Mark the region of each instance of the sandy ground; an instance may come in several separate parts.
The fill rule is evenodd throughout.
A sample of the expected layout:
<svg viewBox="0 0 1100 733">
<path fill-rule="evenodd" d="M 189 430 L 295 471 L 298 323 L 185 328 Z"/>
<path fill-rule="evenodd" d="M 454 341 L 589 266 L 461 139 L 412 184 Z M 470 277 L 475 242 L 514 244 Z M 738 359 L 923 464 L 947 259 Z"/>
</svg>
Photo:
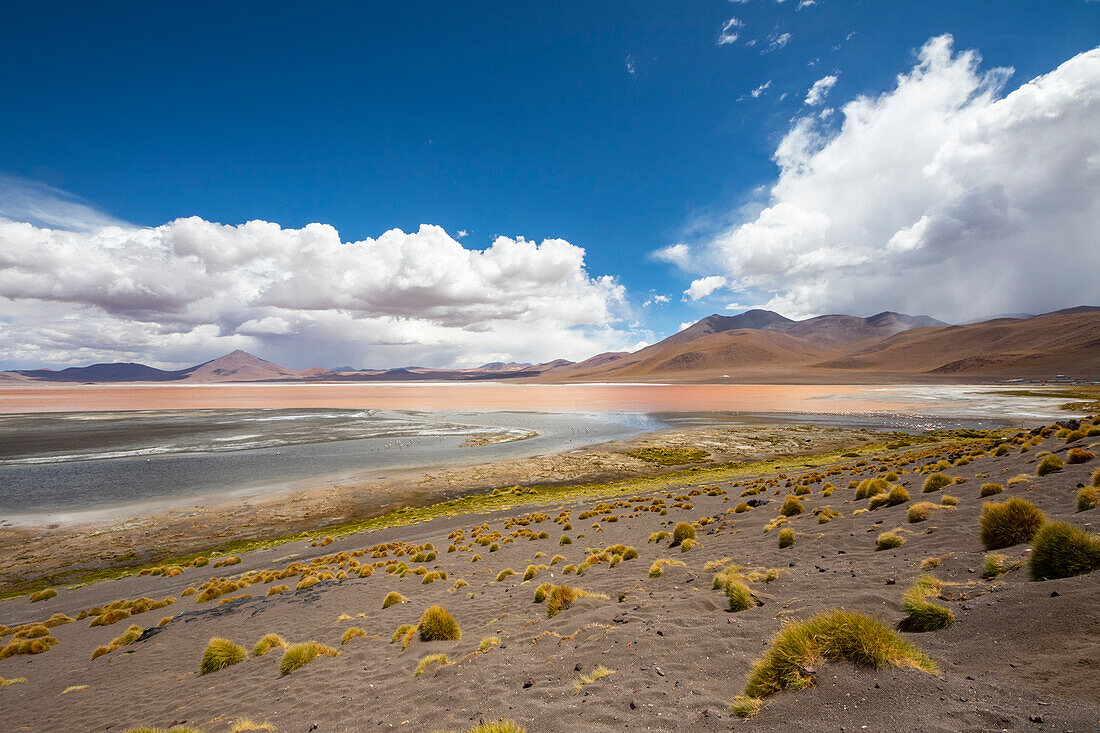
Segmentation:
<svg viewBox="0 0 1100 733">
<path fill-rule="evenodd" d="M 225 733 L 239 715 L 268 721 L 280 732 L 462 729 L 481 719 L 513 718 L 530 731 L 716 730 L 821 731 L 1097 730 L 1100 720 L 1100 611 L 1100 573 L 1035 583 L 1022 568 L 990 581 L 980 578 L 984 552 L 978 536 L 979 484 L 1027 473 L 1032 477 L 995 498 L 1025 497 L 1051 517 L 1096 531 L 1100 509 L 1074 513 L 1074 495 L 1098 464 L 1096 460 L 1039 478 L 1034 475 L 1039 449 L 1066 452 L 1066 444 L 1051 437 L 1028 453 L 981 457 L 947 472 L 965 481 L 935 494 L 920 494 L 923 475 L 900 473 L 915 502 L 948 493 L 960 499 L 955 509 L 938 509 L 927 522 L 908 524 L 905 504 L 863 513 L 847 481 L 874 476 L 890 462 L 849 463 L 827 479 L 840 488 L 826 498 L 817 482 L 790 526 L 798 533 L 794 547 L 779 549 L 775 531 L 764 532 L 788 490 L 783 481 L 752 498 L 769 502 L 744 513 L 731 513 L 747 480 L 695 486 L 692 482 L 639 496 L 666 501 L 669 515 L 617 506 L 581 520 L 591 500 L 457 517 L 348 537 L 322 548 L 303 542 L 245 554 L 240 564 L 223 569 L 189 568 L 177 577 L 135 577 L 89 585 L 33 605 L 23 598 L 0 602 L 0 619 L 7 623 L 39 620 L 121 598 L 179 596 L 177 604 L 95 629 L 86 620 L 53 627 L 58 644 L 45 653 L 0 660 L 0 676 L 27 680 L 0 689 L 0 731 L 99 731 L 182 722 Z M 772 696 L 756 720 L 743 721 L 727 713 L 728 703 L 740 692 L 752 661 L 784 622 L 838 606 L 865 612 L 894 625 L 903 618 L 902 595 L 929 556 L 943 561 L 932 573 L 947 584 L 938 602 L 954 612 L 955 624 L 937 632 L 903 634 L 939 664 L 939 674 L 890 667 L 874 670 L 835 662 L 818 666 L 816 688 Z M 333 571 L 350 558 L 366 563 L 396 559 L 449 574 L 429 585 L 413 572 L 402 578 L 381 570 L 266 597 L 267 587 L 299 578 L 252 585 L 242 592 L 255 596 L 220 606 L 180 594 L 212 578 L 273 570 L 325 556 Z M 211 637 L 226 637 L 248 647 L 271 631 L 293 642 L 315 640 L 337 647 L 339 658 L 323 657 L 281 678 L 279 650 L 204 677 L 198 674 L 202 651 Z M 751 584 L 761 606 L 732 614 L 704 566 L 725 557 L 749 567 L 777 568 L 777 580 Z M 412 642 L 406 651 L 389 640 L 399 625 L 413 623 L 433 603 L 450 610 L 463 631 L 460 641 Z M 563 582 L 607 597 L 582 599 L 553 618 L 532 598 L 540 582 Z M 587 548 L 632 544 L 641 556 L 610 567 L 603 561 L 579 576 L 561 573 L 564 563 L 581 564 Z M 432 561 L 338 555 L 396 541 L 436 546 L 439 555 Z M 700 546 L 686 552 L 647 538 L 679 521 L 697 521 Z M 176 616 L 153 634 L 92 661 L 91 653 L 133 624 L 151 628 L 168 613 Z M 549 533 L 545 540 L 518 535 L 495 551 L 469 543 L 477 526 L 507 536 L 518 530 Z M 875 551 L 877 533 L 900 527 L 907 542 L 894 550 Z M 444 652 L 452 663 L 413 677 L 419 659 Z M 517 575 L 495 581 L 502 568 L 523 571 L 530 564 L 548 564 L 530 582 Z M 577 689 L 575 682 L 600 664 L 615 672 Z M 685 561 L 652 579 L 648 568 L 659 557 Z M 828 505 L 841 516 L 819 525 L 811 510 Z M 508 520 L 536 510 L 549 516 L 522 527 Z M 396 589 L 410 600 L 382 610 L 382 598 Z M 342 633 L 353 625 L 367 634 L 341 646 Z M 932 459 L 927 448 L 908 448 L 919 466 Z M 476 654 L 481 639 L 496 635 L 502 645 Z M 1002 550 L 1010 558 L 1027 558 L 1026 544 Z M 464 533 L 457 552 L 445 552 L 455 529 Z M 574 543 L 558 545 L 564 532 Z"/>
<path fill-rule="evenodd" d="M 22 581 L 51 576 L 61 571 L 75 572 L 141 564 L 209 548 L 227 541 L 278 537 L 384 514 L 401 505 L 417 506 L 472 493 L 485 493 L 500 487 L 594 482 L 656 474 L 670 469 L 629 456 L 626 451 L 653 445 L 699 448 L 708 452 L 710 461 L 752 460 L 860 445 L 879 438 L 867 431 L 779 425 L 743 425 L 653 432 L 628 440 L 595 445 L 574 451 L 432 472 L 407 471 L 384 480 L 280 494 L 269 500 L 233 500 L 140 516 L 121 513 L 114 520 L 52 527 L 0 527 L 0 590 Z"/>
</svg>

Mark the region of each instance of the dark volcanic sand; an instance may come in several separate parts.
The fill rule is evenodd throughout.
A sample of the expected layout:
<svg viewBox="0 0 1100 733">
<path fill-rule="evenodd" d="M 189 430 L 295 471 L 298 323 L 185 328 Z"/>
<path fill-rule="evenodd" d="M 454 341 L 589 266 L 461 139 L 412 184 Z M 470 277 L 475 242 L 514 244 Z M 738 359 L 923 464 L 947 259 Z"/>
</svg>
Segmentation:
<svg viewBox="0 0 1100 733">
<path fill-rule="evenodd" d="M 448 532 L 486 522 L 507 535 L 503 520 L 535 509 L 527 507 L 350 537 L 323 548 L 297 543 L 245 555 L 242 564 L 222 570 L 189 569 L 176 578 L 136 577 L 86 586 L 32 606 L 25 597 L 0 602 L 0 619 L 7 623 L 35 620 L 119 598 L 174 595 L 215 575 L 284 567 L 289 562 L 393 540 L 434 543 L 440 553 L 430 566 L 448 571 L 450 579 L 423 586 L 419 575 L 398 578 L 383 572 L 265 598 L 265 584 L 244 590 L 258 597 L 221 606 L 189 599 L 106 627 L 89 628 L 86 620 L 54 628 L 59 644 L 45 654 L 0 660 L 0 676 L 27 678 L 27 682 L 0 688 L 0 731 L 93 731 L 181 721 L 222 732 L 239 715 L 272 722 L 279 732 L 461 729 L 480 719 L 513 718 L 531 731 L 714 730 L 819 731 L 1096 730 L 1100 720 L 1100 572 L 1057 581 L 1031 582 L 1024 568 L 991 581 L 980 579 L 983 550 L 978 538 L 979 485 L 1034 471 L 1038 450 L 1066 451 L 1053 437 L 1028 453 L 981 457 L 948 473 L 968 480 L 931 495 L 920 494 L 923 476 L 901 475 L 915 502 L 949 493 L 960 499 L 956 510 L 940 509 L 925 523 L 906 523 L 907 504 L 852 516 L 866 501 L 854 501 L 848 474 L 828 477 L 840 488 L 827 499 L 816 489 L 792 524 L 798 533 L 796 546 L 782 551 L 763 525 L 775 517 L 780 502 L 773 492 L 758 495 L 772 502 L 743 514 L 724 514 L 741 499 L 698 495 L 691 510 L 671 509 L 668 517 L 649 512 L 594 529 L 576 516 L 591 502 L 571 502 L 574 544 L 559 548 L 560 527 L 549 520 L 529 527 L 551 533 L 546 541 L 519 539 L 471 564 L 472 552 L 445 553 Z M 817 688 L 772 696 L 757 719 L 743 722 L 727 713 L 727 705 L 741 690 L 751 662 L 783 622 L 839 606 L 870 613 L 892 624 L 903 618 L 902 595 L 928 556 L 945 556 L 933 575 L 951 584 L 943 592 L 957 622 L 945 631 L 903 634 L 940 664 L 940 676 L 908 669 L 861 669 L 839 662 L 819 666 Z M 578 565 L 587 546 L 633 544 L 642 556 L 609 569 L 605 562 L 564 582 L 606 595 L 610 600 L 583 599 L 551 620 L 532 597 L 539 582 L 561 580 L 560 563 L 524 584 L 519 574 L 499 583 L 493 579 L 506 566 L 519 571 L 559 552 Z M 277 632 L 291 642 L 315 639 L 338 647 L 340 658 L 322 657 L 285 678 L 278 676 L 279 651 L 202 678 L 197 673 L 202 651 L 210 637 L 225 636 L 249 648 L 266 632 Z M 1074 494 L 1098 464 L 1096 460 L 1009 488 L 998 498 L 1027 497 L 1051 517 L 1096 531 L 1100 510 L 1074 514 Z M 745 565 L 782 568 L 778 581 L 752 586 L 765 605 L 733 615 L 702 565 L 725 556 Z M 461 642 L 415 642 L 404 652 L 389 639 L 399 624 L 414 623 L 432 603 L 448 608 L 464 630 Z M 698 531 L 702 546 L 686 553 L 646 539 L 666 521 L 695 520 L 705 515 L 720 519 Z M 181 614 L 153 636 L 93 661 L 90 654 L 134 623 L 151 627 L 166 613 Z M 898 527 L 908 530 L 904 546 L 876 553 L 877 532 Z M 444 651 L 455 664 L 412 678 L 419 658 Z M 575 679 L 603 664 L 616 672 L 574 692 Z M 647 571 L 657 557 L 686 561 L 652 580 Z M 841 511 L 841 516 L 820 526 L 811 511 L 825 504 Z M 505 646 L 472 656 L 481 638 L 499 634 Z M 340 647 L 342 631 L 355 624 L 370 635 Z M 411 601 L 382 611 L 382 597 L 395 589 Z M 1001 551 L 1013 558 L 1026 557 L 1026 544 Z M 455 578 L 468 580 L 469 587 L 452 591 Z M 554 518 L 563 507 L 543 507 Z M 89 685 L 61 696 L 70 685 Z"/>
</svg>

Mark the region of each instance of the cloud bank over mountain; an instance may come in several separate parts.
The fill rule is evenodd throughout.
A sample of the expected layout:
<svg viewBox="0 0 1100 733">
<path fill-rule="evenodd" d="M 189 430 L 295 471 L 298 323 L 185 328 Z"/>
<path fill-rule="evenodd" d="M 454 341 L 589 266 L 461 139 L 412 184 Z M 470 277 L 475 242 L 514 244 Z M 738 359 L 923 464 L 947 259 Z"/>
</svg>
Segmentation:
<svg viewBox="0 0 1100 733">
<path fill-rule="evenodd" d="M 1005 94 L 1011 69 L 980 70 L 980 57 L 973 51 L 955 52 L 951 36 L 932 37 L 919 51 L 916 65 L 881 96 L 860 96 L 841 107 L 839 115 L 811 115 L 797 119 L 776 147 L 774 158 L 781 171 L 762 202 L 734 225 L 691 246 L 662 249 L 654 257 L 678 264 L 691 274 L 728 278 L 728 287 L 715 293 L 723 298 L 761 303 L 792 318 L 827 313 L 872 313 L 884 310 L 924 313 L 956 323 L 1002 312 L 1045 312 L 1074 303 L 1100 302 L 1100 245 L 1100 48 L 1082 54 Z"/>
<path fill-rule="evenodd" d="M 626 292 L 613 276 L 592 276 L 585 270 L 584 249 L 557 238 L 536 242 L 499 236 L 486 250 L 466 249 L 440 227 L 426 225 L 409 234 L 395 228 L 374 239 L 345 243 L 333 227 L 316 223 L 294 230 L 261 220 L 230 227 L 191 216 L 152 229 L 104 223 L 83 215 L 74 229 L 56 228 L 67 209 L 43 216 L 54 228 L 0 218 L 0 347 L 7 366 L 131 359 L 166 364 L 195 362 L 237 348 L 251 349 L 294 366 L 352 362 L 356 365 L 469 365 L 501 360 L 537 361 L 560 356 L 583 358 L 595 352 L 634 346 L 639 338 L 619 325 Z M 34 210 L 47 212 L 50 202 L 38 200 Z"/>
</svg>

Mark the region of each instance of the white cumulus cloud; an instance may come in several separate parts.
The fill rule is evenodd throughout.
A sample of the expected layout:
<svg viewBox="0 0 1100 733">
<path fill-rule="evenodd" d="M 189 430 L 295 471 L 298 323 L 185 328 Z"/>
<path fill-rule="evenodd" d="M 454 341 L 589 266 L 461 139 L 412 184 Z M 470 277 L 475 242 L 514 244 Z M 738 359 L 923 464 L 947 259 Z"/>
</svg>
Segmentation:
<svg viewBox="0 0 1100 733">
<path fill-rule="evenodd" d="M 890 309 L 959 321 L 1005 312 L 1042 312 L 1077 304 L 1100 302 L 1100 245 L 1100 48 L 1079 54 L 1057 68 L 1006 93 L 1010 69 L 982 70 L 977 52 L 955 52 L 951 36 L 933 37 L 921 48 L 916 66 L 898 77 L 896 87 L 878 96 L 861 96 L 840 107 L 841 123 L 826 127 L 814 116 L 797 120 L 778 145 L 774 157 L 781 172 L 755 214 L 676 257 L 695 271 L 720 272 L 733 288 L 769 302 L 767 306 L 791 316 L 838 312 L 865 314 Z"/>
<path fill-rule="evenodd" d="M 838 80 L 838 75 L 827 75 L 813 83 L 805 98 L 804 103 L 810 106 L 817 106 L 824 102 L 829 93 Z"/>
<path fill-rule="evenodd" d="M 707 276 L 692 281 L 688 289 L 684 290 L 684 299 L 689 300 L 696 301 L 706 297 L 727 284 L 726 278 L 721 276 Z"/>
<path fill-rule="evenodd" d="M 394 228 L 373 239 L 346 243 L 332 226 L 317 223 L 293 230 L 260 220 L 231 227 L 190 216 L 151 229 L 111 223 L 71 230 L 0 218 L 0 365 L 10 368 L 107 360 L 136 360 L 168 365 L 194 363 L 240 347 L 297 367 L 343 363 L 357 365 L 469 365 L 494 360 L 535 361 L 556 357 L 581 358 L 634 343 L 640 335 L 621 326 L 626 291 L 613 277 L 588 274 L 583 249 L 558 238 L 537 242 L 499 236 L 486 250 L 466 249 L 440 227 L 424 225 L 410 234 Z"/>
</svg>

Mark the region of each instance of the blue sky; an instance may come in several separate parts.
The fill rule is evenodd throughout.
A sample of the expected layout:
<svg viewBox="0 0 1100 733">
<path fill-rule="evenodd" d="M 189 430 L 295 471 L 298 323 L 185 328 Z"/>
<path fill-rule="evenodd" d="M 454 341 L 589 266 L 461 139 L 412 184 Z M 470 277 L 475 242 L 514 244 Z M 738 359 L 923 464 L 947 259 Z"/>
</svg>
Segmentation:
<svg viewBox="0 0 1100 733">
<path fill-rule="evenodd" d="M 1100 37 L 1100 2 L 871 2 L 750 0 L 746 2 L 666 3 L 326 3 L 319 7 L 275 2 L 193 3 L 21 3 L 8 6 L 0 33 L 0 88 L 5 89 L 5 114 L 0 115 L 0 171 L 10 183 L 72 195 L 121 222 L 149 228 L 186 216 L 235 226 L 259 218 L 292 230 L 315 221 L 333 226 L 345 242 L 436 224 L 468 248 L 486 249 L 496 236 L 561 239 L 582 248 L 588 276 L 612 275 L 626 291 L 616 310 L 623 342 L 652 340 L 732 303 L 764 304 L 767 287 L 742 284 L 740 293 L 716 290 L 696 301 L 683 294 L 693 280 L 712 275 L 732 284 L 738 271 L 704 257 L 676 266 L 651 253 L 682 242 L 704 246 L 764 205 L 761 193 L 777 182 L 776 149 L 800 117 L 866 95 L 888 94 L 913 67 L 928 39 L 950 33 L 956 51 L 977 50 L 982 71 L 1011 66 L 998 97 L 1096 46 Z M 136 344 L 121 337 L 121 347 L 27 350 L 25 358 L 60 362 L 135 351 Z M 821 104 L 804 104 L 815 80 L 837 77 Z M 9 292 L 4 320 L 18 325 L 23 313 Z M 670 297 L 667 304 L 642 305 L 653 293 Z M 342 352 L 324 347 L 319 358 L 338 359 Z M 739 37 L 719 44 L 724 26 Z M 180 361 L 192 354 L 177 344 Z"/>
</svg>

